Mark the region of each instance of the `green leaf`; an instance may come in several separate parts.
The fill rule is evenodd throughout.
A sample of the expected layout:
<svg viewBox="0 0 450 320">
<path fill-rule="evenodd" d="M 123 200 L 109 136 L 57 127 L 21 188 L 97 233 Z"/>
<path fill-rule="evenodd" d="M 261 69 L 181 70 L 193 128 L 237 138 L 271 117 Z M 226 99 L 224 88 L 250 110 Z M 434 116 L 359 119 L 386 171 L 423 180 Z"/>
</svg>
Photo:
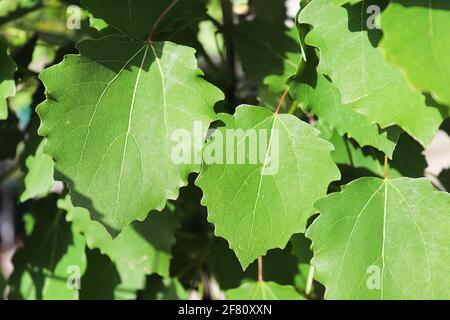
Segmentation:
<svg viewBox="0 0 450 320">
<path fill-rule="evenodd" d="M 380 130 L 379 126 L 375 124 L 370 124 L 365 116 L 342 104 L 341 96 L 338 90 L 323 75 L 317 75 L 317 82 L 315 87 L 295 81 L 290 82 L 290 95 L 300 103 L 304 112 L 309 112 L 316 116 L 326 125 L 332 129 L 336 129 L 340 136 L 346 135 L 356 140 L 360 146 L 372 146 L 384 152 L 391 158 L 401 131 L 396 128 L 389 128 L 386 130 Z"/>
<path fill-rule="evenodd" d="M 128 1 L 118 0 L 82 0 L 82 2 L 91 12 L 96 18 L 100 18 L 126 35 L 133 38 L 140 38 L 148 34 L 159 17 L 171 4 L 174 0 L 155 0 L 151 1 L 145 0 L 132 0 Z M 204 15 L 205 11 L 204 0 L 179 0 L 163 19 L 161 24 L 158 29 L 159 32 L 166 31 L 173 29 L 179 31 L 179 27 L 175 29 L 174 24 L 183 23 L 187 21 L 198 19 Z"/>
<path fill-rule="evenodd" d="M 98 250 L 86 250 L 87 262 L 87 269 L 81 280 L 82 286 L 80 293 L 80 300 L 120 300 L 135 299 L 136 295 L 134 288 L 128 289 L 121 281 L 120 276 L 114 264 L 106 255 L 102 255 Z"/>
<path fill-rule="evenodd" d="M 227 290 L 226 295 L 227 299 L 232 300 L 305 300 L 292 286 L 280 285 L 276 283 L 272 282 L 252 282 L 250 283 L 246 283 L 235 289 Z"/>
<path fill-rule="evenodd" d="M 293 255 L 297 258 L 299 262 L 308 263 L 309 263 L 312 257 L 311 246 L 311 241 L 304 236 L 304 234 L 295 234 L 291 239 L 292 248 L 291 250 Z"/>
<path fill-rule="evenodd" d="M 9 97 L 14 96 L 16 91 L 14 78 L 14 74 L 16 70 L 16 65 L 12 59 L 9 56 L 7 52 L 8 47 L 0 38 L 0 120 L 6 119 L 8 115 L 8 106 L 6 100 Z"/>
<path fill-rule="evenodd" d="M 450 107 L 450 54 L 450 38 L 447 33 L 450 28 L 450 3 L 444 1 L 430 0 L 417 0 L 413 2 L 402 0 L 393 0 L 381 16 L 384 35 L 381 45 L 386 50 L 386 57 L 389 61 L 402 67 L 411 81 L 419 91 L 430 92 L 437 101 Z"/>
<path fill-rule="evenodd" d="M 275 23 L 262 19 L 255 19 L 255 20 L 241 23 L 235 26 L 233 30 L 233 40 L 244 70 L 247 75 L 256 81 L 258 86 L 267 85 L 271 91 L 276 93 L 283 91 L 286 87 L 286 80 L 292 75 L 296 73 L 298 66 L 301 61 L 301 50 L 297 31 L 294 29 L 289 30 L 282 21 Z"/>
<path fill-rule="evenodd" d="M 340 167 L 342 175 L 347 183 L 362 176 L 373 176 L 384 177 L 384 169 L 382 161 L 378 158 L 379 154 L 372 149 L 364 150 L 358 147 L 357 144 L 346 138 L 341 136 L 334 130 L 332 134 L 327 140 L 334 144 L 335 150 L 332 154 L 333 159 Z M 397 171 L 390 170 L 390 177 L 398 177 L 400 176 Z M 382 159 L 384 162 L 384 157 L 382 154 Z"/>
<path fill-rule="evenodd" d="M 308 280 L 308 276 L 310 272 L 311 267 L 310 262 L 312 258 L 313 254 L 311 250 L 311 243 L 310 239 L 306 238 L 304 234 L 295 234 L 291 239 L 291 251 L 292 255 L 296 257 L 297 263 L 296 272 L 293 281 L 295 288 L 302 293 L 304 293 L 306 289 Z"/>
<path fill-rule="evenodd" d="M 293 283 L 296 289 L 303 293 L 305 292 L 307 285 L 308 279 L 308 275 L 310 271 L 311 267 L 309 263 L 312 258 L 311 241 L 302 234 L 296 234 L 291 238 L 292 250 L 292 255 L 297 258 L 297 264 L 296 273 L 294 277 Z"/>
<path fill-rule="evenodd" d="M 77 44 L 81 55 L 68 55 L 61 64 L 44 71 L 41 76 L 47 90 L 48 99 L 36 109 L 41 118 L 40 134 L 49 139 L 43 150 L 56 161 L 57 178 L 68 184 L 74 204 L 89 210 L 93 218 L 105 224 L 110 232 L 114 233 L 121 230 L 134 220 L 144 220 L 150 210 L 163 210 L 168 199 L 177 199 L 179 187 L 186 185 L 188 173 L 199 171 L 199 163 L 175 165 L 170 154 L 177 143 L 170 138 L 174 130 L 184 130 L 194 136 L 194 124 L 201 124 L 205 137 L 208 126 L 216 117 L 213 108 L 214 104 L 224 96 L 221 92 L 202 78 L 202 72 L 198 69 L 193 49 L 166 42 L 148 44 L 140 42 L 133 42 L 117 36 L 111 36 L 96 40 L 87 40 Z M 191 143 L 192 154 L 197 154 L 203 147 L 197 143 Z"/>
<path fill-rule="evenodd" d="M 424 155 L 424 150 L 422 146 L 411 137 L 404 132 L 400 137 L 392 159 L 389 163 L 389 177 L 399 177 L 401 176 L 415 178 L 423 177 L 428 164 Z M 380 155 L 378 160 L 382 161 L 382 157 Z M 398 175 L 393 175 L 394 171 L 398 173 Z"/>
<path fill-rule="evenodd" d="M 332 194 L 316 203 L 321 214 L 308 230 L 306 235 L 313 240 L 314 257 L 312 263 L 316 268 L 316 278 L 327 287 L 325 298 L 330 299 L 450 299 L 449 262 L 450 258 L 450 221 L 449 217 L 450 201 L 450 194 L 436 191 L 426 179 L 401 178 L 393 180 L 384 180 L 376 178 L 363 178 L 347 185 L 341 192 Z"/>
<path fill-rule="evenodd" d="M 174 207 L 171 205 L 161 213 L 151 213 L 144 222 L 136 222 L 124 229 L 122 233 L 113 240 L 103 225 L 90 219 L 89 212 L 83 208 L 73 207 L 69 198 L 58 202 L 59 207 L 67 211 L 67 219 L 73 223 L 74 229 L 83 234 L 90 249 L 99 249 L 101 253 L 108 256 L 115 265 L 120 276 L 122 287 L 126 287 L 127 291 L 134 292 L 144 288 L 145 284 L 145 276 L 154 273 L 161 275 L 163 277 L 168 277 L 171 257 L 171 248 L 175 241 L 175 232 L 179 227 L 178 215 L 175 211 Z"/>
<path fill-rule="evenodd" d="M 309 125 L 290 115 L 277 115 L 264 108 L 253 106 L 239 106 L 234 117 L 224 114 L 221 119 L 226 125 L 213 135 L 213 140 L 206 148 L 213 149 L 219 147 L 227 156 L 227 161 L 210 165 L 206 163 L 196 183 L 205 193 L 201 203 L 208 208 L 208 220 L 215 225 L 215 234 L 226 239 L 236 254 L 244 269 L 258 257 L 263 255 L 270 249 L 278 247 L 283 248 L 289 240 L 292 234 L 304 232 L 308 218 L 314 213 L 313 204 L 316 200 L 325 195 L 330 182 L 339 179 L 339 173 L 330 156 L 333 146 L 318 137 L 319 132 Z M 236 164 L 239 160 L 234 158 L 241 156 L 239 144 L 247 145 L 250 141 L 251 131 L 246 130 L 256 130 L 260 133 L 268 133 L 265 147 L 259 139 L 259 160 L 251 164 L 249 152 L 250 148 L 245 148 L 245 156 L 247 160 L 244 164 Z M 228 129 L 245 131 L 238 139 L 225 133 Z M 223 137 L 223 145 L 218 137 Z M 321 175 L 313 175 L 318 171 Z"/>
<path fill-rule="evenodd" d="M 425 97 L 414 90 L 408 80 L 399 67 L 390 64 L 385 61 L 382 49 L 372 46 L 379 35 L 377 30 L 365 31 L 365 16 L 361 16 L 365 11 L 367 3 L 356 5 L 347 9 L 327 0 L 313 0 L 300 12 L 299 21 L 304 24 L 312 25 L 312 29 L 305 38 L 306 43 L 319 49 L 320 61 L 318 67 L 319 73 L 327 75 L 342 95 L 342 102 L 368 117 L 369 123 L 377 123 L 383 128 L 395 125 L 400 126 L 423 145 L 429 144 L 442 121 L 442 117 L 437 109 L 429 107 L 425 104 Z"/>
<path fill-rule="evenodd" d="M 68 283 L 74 284 L 71 280 L 71 276 L 82 277 L 86 267 L 85 244 L 83 237 L 73 230 L 67 221 L 66 223 L 63 212 L 55 212 L 55 202 L 47 199 L 39 202 L 33 210 L 35 221 L 32 233 L 25 241 L 24 247 L 17 252 L 13 258 L 14 272 L 9 282 L 11 289 L 10 299 L 45 300 L 65 299 L 69 300 L 78 299 L 79 293 L 75 286 L 68 286 Z"/>
<path fill-rule="evenodd" d="M 139 295 L 139 299 L 148 300 L 189 300 L 189 296 L 177 278 L 168 278 L 164 279 L 156 276 L 150 276 L 147 282 L 147 286 L 146 290 Z"/>
<path fill-rule="evenodd" d="M 35 198 L 43 197 L 49 194 L 54 185 L 55 182 L 53 178 L 54 168 L 52 158 L 43 152 L 43 147 L 46 140 L 42 140 L 37 149 L 35 155 L 30 155 L 26 160 L 26 166 L 28 170 L 24 180 L 25 188 L 20 198 L 21 203 L 30 199 Z"/>
<path fill-rule="evenodd" d="M 299 263 L 297 267 L 297 273 L 294 279 L 294 285 L 297 290 L 303 294 L 305 294 L 306 288 L 308 284 L 308 276 L 311 270 L 311 266 L 309 264 Z"/>
</svg>

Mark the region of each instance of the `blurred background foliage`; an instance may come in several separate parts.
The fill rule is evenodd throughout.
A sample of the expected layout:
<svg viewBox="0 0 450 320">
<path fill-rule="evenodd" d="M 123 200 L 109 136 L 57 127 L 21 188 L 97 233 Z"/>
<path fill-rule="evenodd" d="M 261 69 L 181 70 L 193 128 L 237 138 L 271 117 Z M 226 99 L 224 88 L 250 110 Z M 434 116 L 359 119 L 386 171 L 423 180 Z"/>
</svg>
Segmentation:
<svg viewBox="0 0 450 320">
<path fill-rule="evenodd" d="M 62 61 L 64 55 L 77 52 L 75 45 L 80 40 L 99 37 L 116 31 L 101 20 L 94 17 L 75 0 L 0 0 L 0 36 L 8 45 L 10 55 L 18 66 L 15 75 L 16 95 L 8 100 L 10 115 L 6 121 L 0 121 L 1 253 L 0 292 L 9 298 L 26 299 L 56 298 L 54 292 L 65 280 L 65 270 L 58 270 L 62 265 L 60 260 L 69 253 L 84 260 L 81 291 L 76 295 L 63 298 L 100 299 L 186 299 L 222 299 L 226 290 L 238 287 L 242 282 L 257 280 L 256 262 L 243 272 L 237 259 L 224 240 L 214 236 L 213 227 L 207 221 L 205 208 L 200 205 L 201 192 L 193 183 L 195 176 L 191 176 L 189 187 L 182 189 L 180 198 L 172 204 L 178 213 L 179 224 L 173 236 L 174 242 L 169 250 L 171 257 L 167 272 L 154 273 L 150 269 L 139 283 L 126 277 L 117 263 L 120 257 L 112 257 L 79 238 L 79 233 L 64 216 L 72 210 L 65 205 L 56 205 L 67 195 L 62 183 L 54 182 L 52 160 L 42 152 L 43 141 L 37 134 L 39 120 L 35 110 L 36 106 L 45 99 L 45 89 L 37 77 L 43 69 Z M 217 112 L 233 113 L 238 104 L 257 104 L 275 109 L 288 77 L 296 72 L 299 64 L 303 69 L 301 41 L 295 23 L 295 15 L 299 7 L 298 1 L 247 0 L 210 0 L 204 2 L 206 13 L 184 28 L 168 34 L 161 34 L 157 37 L 196 48 L 200 68 L 204 71 L 206 79 L 226 93 L 226 101 L 217 106 Z M 382 154 L 370 147 L 361 148 L 353 139 L 342 135 L 299 107 L 299 102 L 288 98 L 282 107 L 283 112 L 293 113 L 320 129 L 323 137 L 335 145 L 334 159 L 340 166 L 343 175 L 342 180 L 332 185 L 329 191 L 337 191 L 342 184 L 362 176 L 383 176 Z M 311 288 L 306 288 L 311 256 L 309 241 L 302 235 L 295 235 L 285 249 L 272 249 L 264 259 L 264 276 L 266 280 L 294 286 L 299 293 L 313 299 L 323 298 L 323 287 L 316 281 Z M 391 176 L 422 177 L 428 165 L 421 146 L 404 133 L 400 139 L 392 161 Z M 449 188 L 449 171 L 435 169 L 430 174 L 440 188 Z M 79 30 L 68 28 L 71 11 L 77 9 L 79 5 L 81 21 Z M 47 257 L 48 246 L 57 243 L 56 253 L 60 256 Z M 449 134 L 449 121 L 442 126 L 442 134 Z M 6 281 L 9 277 L 9 287 L 5 291 Z"/>
</svg>

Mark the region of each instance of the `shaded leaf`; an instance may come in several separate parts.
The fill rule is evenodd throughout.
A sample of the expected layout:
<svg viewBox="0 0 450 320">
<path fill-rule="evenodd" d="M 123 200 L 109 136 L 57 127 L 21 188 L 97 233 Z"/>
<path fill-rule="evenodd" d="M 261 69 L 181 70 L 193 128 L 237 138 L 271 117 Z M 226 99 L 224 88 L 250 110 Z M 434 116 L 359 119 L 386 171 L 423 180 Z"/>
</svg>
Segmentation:
<svg viewBox="0 0 450 320">
<path fill-rule="evenodd" d="M 55 212 L 55 201 L 46 199 L 39 202 L 33 210 L 35 221 L 33 229 L 29 237 L 25 240 L 24 247 L 17 252 L 13 258 L 14 272 L 9 282 L 11 289 L 10 299 L 43 300 L 78 299 L 79 293 L 73 281 L 82 276 L 86 268 L 85 245 L 83 237 L 73 230 L 70 224 L 64 220 L 64 215 L 61 211 Z M 71 288 L 68 283 L 72 284 Z"/>
<path fill-rule="evenodd" d="M 154 273 L 161 275 L 163 277 L 168 277 L 171 257 L 171 248 L 175 241 L 174 233 L 179 227 L 178 215 L 175 211 L 174 207 L 171 205 L 161 213 L 152 213 L 142 222 L 136 222 L 127 227 L 117 238 L 113 239 L 104 227 L 99 223 L 91 220 L 86 209 L 73 207 L 68 198 L 57 203 L 60 207 L 68 211 L 67 219 L 73 223 L 74 229 L 83 234 L 90 249 L 99 249 L 101 253 L 108 256 L 114 264 L 120 277 L 121 287 L 134 294 L 138 290 L 143 289 L 145 285 L 145 276 Z"/>
<path fill-rule="evenodd" d="M 301 63 L 301 50 L 297 31 L 294 29 L 289 30 L 282 22 L 275 23 L 262 19 L 254 19 L 256 20 L 240 23 L 234 27 L 233 40 L 244 70 L 249 77 L 255 80 L 258 86 L 267 85 L 271 91 L 276 93 L 283 91 L 286 87 L 285 83 L 290 76 L 296 73 L 299 63 Z"/>
<path fill-rule="evenodd" d="M 135 298 L 135 288 L 128 290 L 122 283 L 118 272 L 114 264 L 106 255 L 102 255 L 98 250 L 86 250 L 87 262 L 87 269 L 81 280 L 82 287 L 80 293 L 80 300 L 112 300 L 116 299 L 120 300 L 133 299 Z"/>
<path fill-rule="evenodd" d="M 256 17 L 265 19 L 273 22 L 278 23 L 287 19 L 287 10 L 285 1 L 262 0 L 257 0 L 259 1 L 254 1 L 253 6 L 254 6 L 254 10 Z"/>
<path fill-rule="evenodd" d="M 91 12 L 96 18 L 100 18 L 116 28 L 123 33 L 131 37 L 139 38 L 148 34 L 159 17 L 171 4 L 174 0 L 132 0 L 128 1 L 118 0 L 82 0 L 82 2 Z M 167 31 L 171 29 L 173 25 L 179 23 L 197 19 L 205 14 L 204 0 L 182 0 L 177 2 L 164 18 L 158 29 L 159 32 Z"/>
<path fill-rule="evenodd" d="M 178 279 L 174 278 L 168 278 L 164 279 L 157 276 L 150 276 L 147 282 L 146 290 L 139 294 L 139 299 L 146 300 L 189 300 L 189 297 L 186 291 L 181 284 Z"/>
<path fill-rule="evenodd" d="M 12 113 L 6 120 L 0 122 L 0 137 L 1 141 L 0 154 L 0 160 L 13 159 L 16 157 L 17 144 L 24 138 L 22 133 L 18 127 L 18 121 L 17 117 Z"/>
<path fill-rule="evenodd" d="M 335 130 L 330 133 L 322 134 L 322 137 L 333 143 L 335 149 L 332 154 L 333 160 L 341 166 L 341 171 L 348 182 L 354 179 L 364 176 L 373 176 L 384 177 L 384 154 L 370 147 L 360 148 L 355 142 L 340 135 Z M 404 132 L 400 137 L 393 155 L 393 159 L 389 163 L 388 175 L 392 178 L 405 177 L 418 178 L 424 176 L 424 172 L 428 165 L 423 153 L 424 149 L 421 145 Z M 350 173 L 343 166 L 348 167 L 356 175 L 348 177 L 345 173 Z M 315 127 L 320 128 L 320 123 L 316 123 Z"/>
<path fill-rule="evenodd" d="M 310 248 L 311 246 L 311 241 L 304 236 L 304 234 L 296 234 L 291 238 L 291 242 L 292 246 L 291 252 L 300 262 L 309 263 L 309 262 L 312 257 L 312 253 Z"/>
<path fill-rule="evenodd" d="M 299 263 L 297 268 L 297 273 L 294 279 L 294 284 L 295 288 L 303 294 L 304 294 L 307 286 L 308 276 L 311 267 L 309 264 Z"/>
<path fill-rule="evenodd" d="M 399 68 L 386 62 L 381 49 L 373 46 L 373 42 L 379 37 L 378 30 L 365 31 L 365 18 L 360 15 L 366 11 L 367 3 L 359 4 L 347 9 L 327 0 L 313 0 L 301 12 L 299 18 L 301 23 L 312 25 L 312 29 L 305 38 L 307 44 L 318 48 L 320 52 L 318 71 L 330 77 L 333 83 L 341 93 L 343 103 L 350 106 L 367 117 L 370 123 L 377 123 L 383 128 L 394 125 L 398 125 L 423 145 L 429 144 L 442 121 L 442 116 L 436 108 L 428 107 L 425 103 L 425 97 L 411 88 L 409 81 Z"/>
</svg>

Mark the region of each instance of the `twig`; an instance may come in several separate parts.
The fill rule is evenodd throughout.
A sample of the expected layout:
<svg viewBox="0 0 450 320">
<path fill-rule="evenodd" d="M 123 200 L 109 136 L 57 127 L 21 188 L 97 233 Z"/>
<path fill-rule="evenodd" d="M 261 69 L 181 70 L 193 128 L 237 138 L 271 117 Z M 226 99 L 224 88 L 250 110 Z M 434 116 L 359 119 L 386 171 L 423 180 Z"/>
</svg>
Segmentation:
<svg viewBox="0 0 450 320">
<path fill-rule="evenodd" d="M 275 111 L 275 114 L 279 115 L 278 114 L 279 112 L 283 103 L 287 96 L 289 92 L 289 91 L 290 90 L 286 89 L 283 94 Z"/>
<path fill-rule="evenodd" d="M 263 282 L 263 260 L 261 255 L 258 259 L 258 282 Z"/>
</svg>

